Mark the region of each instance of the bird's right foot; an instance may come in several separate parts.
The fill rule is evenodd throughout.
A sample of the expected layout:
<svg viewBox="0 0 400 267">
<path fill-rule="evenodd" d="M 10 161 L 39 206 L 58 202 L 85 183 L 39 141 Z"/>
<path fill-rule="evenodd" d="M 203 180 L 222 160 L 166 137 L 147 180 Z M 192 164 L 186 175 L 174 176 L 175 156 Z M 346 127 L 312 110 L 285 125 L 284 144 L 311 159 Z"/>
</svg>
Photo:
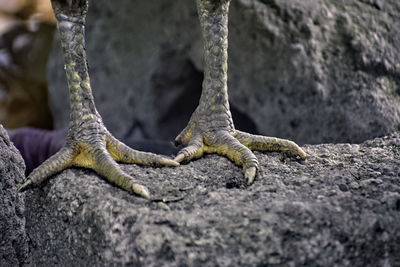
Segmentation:
<svg viewBox="0 0 400 267">
<path fill-rule="evenodd" d="M 146 198 L 150 197 L 148 189 L 137 182 L 120 168 L 116 162 L 133 163 L 144 165 L 159 165 L 176 166 L 180 165 L 175 161 L 155 154 L 136 151 L 130 148 L 112 136 L 105 127 L 99 114 L 96 109 L 90 83 L 85 49 L 84 34 L 85 19 L 88 7 L 88 0 L 74 0 L 70 1 L 52 0 L 52 4 L 56 19 L 64 55 L 65 67 L 70 95 L 70 105 L 71 109 L 70 118 L 70 127 L 66 143 L 61 150 L 48 159 L 32 172 L 20 188 L 21 191 L 31 186 L 40 184 L 51 176 L 71 166 L 90 168 L 117 186 Z"/>
<path fill-rule="evenodd" d="M 60 172 L 65 169 L 74 166 L 79 167 L 90 168 L 105 178 L 105 179 L 121 188 L 139 195 L 145 198 L 150 198 L 149 190 L 144 186 L 139 184 L 129 175 L 122 170 L 116 162 L 129 163 L 133 163 L 148 166 L 177 166 L 180 164 L 175 161 L 155 154 L 137 151 L 130 148 L 111 135 L 101 122 L 88 123 L 86 127 L 80 127 L 79 130 L 70 130 L 66 143 L 58 152 L 47 160 L 32 172 L 21 186 L 20 192 L 32 186 L 38 185 L 48 179 L 53 175 Z"/>
</svg>

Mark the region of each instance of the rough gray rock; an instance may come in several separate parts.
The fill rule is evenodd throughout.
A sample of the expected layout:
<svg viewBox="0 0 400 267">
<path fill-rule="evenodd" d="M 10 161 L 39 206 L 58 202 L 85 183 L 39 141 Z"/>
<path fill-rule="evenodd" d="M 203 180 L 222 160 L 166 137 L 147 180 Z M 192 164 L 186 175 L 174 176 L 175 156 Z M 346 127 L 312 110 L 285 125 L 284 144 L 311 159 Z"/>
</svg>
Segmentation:
<svg viewBox="0 0 400 267">
<path fill-rule="evenodd" d="M 27 192 L 26 210 L 27 228 L 31 237 L 32 265 L 37 266 L 269 266 L 400 266 L 400 132 L 360 144 L 342 144 L 306 145 L 305 150 L 310 156 L 305 162 L 299 162 L 276 153 L 256 154 L 262 166 L 262 173 L 251 187 L 246 186 L 241 170 L 225 158 L 211 155 L 177 168 L 148 168 L 124 165 L 124 169 L 150 188 L 154 196 L 167 199 L 166 203 L 148 201 L 116 188 L 87 170 L 77 169 L 66 170 L 41 187 Z"/>
<path fill-rule="evenodd" d="M 22 158 L 17 150 L 11 142 L 4 128 L 0 124 L 0 211 L 0 266 L 20 266 L 28 259 L 28 247 L 27 236 L 25 230 L 25 219 L 23 215 L 24 211 L 24 199 L 23 195 L 17 193 L 17 188 L 24 178 L 24 174 L 25 166 Z"/>
<path fill-rule="evenodd" d="M 235 122 L 239 129 L 292 139 L 300 143 L 345 142 L 357 143 L 398 130 L 400 126 L 400 27 L 400 2 L 396 0 L 318 0 L 314 1 L 258 0 L 234 0 L 231 4 L 229 46 L 229 87 Z M 201 89 L 202 71 L 202 43 L 194 0 L 159 1 L 155 0 L 141 1 L 119 0 L 117 4 L 112 1 L 99 0 L 91 2 L 87 26 L 88 36 L 87 47 L 96 102 L 107 126 L 118 137 L 129 137 L 171 140 L 181 131 L 196 106 Z M 49 76 L 57 127 L 66 126 L 68 115 L 67 90 L 61 55 L 57 49 L 49 65 Z"/>
</svg>

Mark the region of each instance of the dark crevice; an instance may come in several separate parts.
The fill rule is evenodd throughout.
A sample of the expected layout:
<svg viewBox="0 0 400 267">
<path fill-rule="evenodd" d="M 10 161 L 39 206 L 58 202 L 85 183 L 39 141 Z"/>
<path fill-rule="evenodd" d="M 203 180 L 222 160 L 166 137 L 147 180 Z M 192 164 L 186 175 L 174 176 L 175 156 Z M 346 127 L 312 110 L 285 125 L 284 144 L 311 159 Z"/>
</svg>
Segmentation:
<svg viewBox="0 0 400 267">
<path fill-rule="evenodd" d="M 188 59 L 181 57 L 180 53 L 173 51 L 167 51 L 161 58 L 160 67 L 152 77 L 152 81 L 155 98 L 155 113 L 160 115 L 156 125 L 159 130 L 159 138 L 165 140 L 173 140 L 187 124 L 193 112 L 196 108 L 198 104 L 202 90 L 203 72 L 197 69 L 192 62 Z M 231 111 L 234 122 L 237 129 L 251 133 L 257 134 L 258 132 L 256 124 L 249 115 L 237 108 L 234 104 L 230 103 Z"/>
</svg>

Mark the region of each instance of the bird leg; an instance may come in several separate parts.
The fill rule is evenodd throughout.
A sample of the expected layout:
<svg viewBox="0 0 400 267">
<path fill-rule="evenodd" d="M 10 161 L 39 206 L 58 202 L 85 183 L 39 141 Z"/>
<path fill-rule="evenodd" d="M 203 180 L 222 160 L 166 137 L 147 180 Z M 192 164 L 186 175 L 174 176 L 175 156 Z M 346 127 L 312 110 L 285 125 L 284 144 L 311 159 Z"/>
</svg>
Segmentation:
<svg viewBox="0 0 400 267">
<path fill-rule="evenodd" d="M 52 0 L 52 5 L 56 16 L 58 29 L 60 34 L 64 57 L 66 73 L 68 82 L 70 102 L 70 123 L 66 143 L 60 150 L 32 172 L 19 190 L 23 190 L 32 185 L 37 185 L 46 180 L 52 175 L 72 166 L 83 167 L 92 169 L 112 183 L 123 189 L 133 192 L 149 199 L 149 193 L 147 188 L 135 182 L 133 178 L 122 170 L 116 162 L 133 163 L 144 165 L 160 165 L 179 166 L 177 162 L 155 154 L 136 151 L 130 148 L 112 136 L 103 124 L 102 119 L 95 106 L 89 79 L 85 49 L 84 32 L 85 18 L 88 6 L 88 0 Z"/>
<path fill-rule="evenodd" d="M 186 145 L 174 159 L 179 162 L 201 157 L 205 153 L 215 153 L 226 156 L 238 165 L 243 166 L 244 173 L 248 183 L 251 184 L 254 180 L 259 166 L 259 162 L 251 150 L 286 152 L 298 156 L 302 159 L 306 158 L 306 153 L 294 142 L 287 140 L 250 134 L 235 130 L 228 102 L 227 75 L 228 19 L 229 0 L 196 0 L 200 23 L 204 40 L 205 65 L 203 87 L 200 101 L 187 126 L 176 138 L 176 143 Z"/>
</svg>

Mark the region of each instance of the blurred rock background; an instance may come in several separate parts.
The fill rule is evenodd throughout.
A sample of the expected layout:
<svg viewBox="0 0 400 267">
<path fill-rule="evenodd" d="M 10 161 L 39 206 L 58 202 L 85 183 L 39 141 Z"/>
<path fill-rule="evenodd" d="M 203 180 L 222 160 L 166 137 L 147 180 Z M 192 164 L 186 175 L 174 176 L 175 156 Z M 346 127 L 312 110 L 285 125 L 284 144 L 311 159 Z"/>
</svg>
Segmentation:
<svg viewBox="0 0 400 267">
<path fill-rule="evenodd" d="M 49 0 L 0 0 L 0 123 L 9 128 L 15 128 L 27 126 L 49 129 L 53 128 L 53 120 L 48 103 L 47 68 L 47 63 L 48 57 L 51 47 L 55 24 Z"/>
<path fill-rule="evenodd" d="M 313 1 L 259 0 L 233 0 L 231 4 L 229 31 L 229 90 L 235 125 L 240 129 L 258 133 L 292 139 L 300 143 L 349 142 L 356 143 L 400 129 L 400 2 L 396 0 L 317 0 Z M 97 0 L 91 2 L 87 22 L 87 46 L 92 84 L 98 109 L 111 132 L 121 139 L 134 138 L 172 140 L 185 125 L 198 102 L 203 74 L 201 35 L 194 0 L 159 1 L 121 0 L 115 1 Z M 59 43 L 55 42 L 52 56 L 49 63 L 49 80 L 56 127 L 64 127 L 68 123 L 68 102 L 65 77 Z"/>
<path fill-rule="evenodd" d="M 292 139 L 300 143 L 350 142 L 356 143 L 400 129 L 400 5 L 398 1 L 360 0 L 343 1 L 317 0 L 312 2 L 275 0 L 233 0 L 231 6 L 229 31 L 229 91 L 234 120 L 237 128 L 250 132 Z M 194 1 L 119 0 L 118 4 L 104 0 L 91 1 L 87 21 L 87 47 L 91 78 L 97 106 L 108 128 L 120 139 L 172 140 L 186 124 L 198 102 L 203 75 L 202 42 Z M 0 0 L 0 122 L 9 128 L 31 126 L 50 129 L 54 126 L 58 129 L 68 126 L 68 92 L 58 38 L 53 43 L 54 22 L 49 1 L 45 0 L 14 1 Z M 46 79 L 49 81 L 49 102 Z"/>
</svg>

